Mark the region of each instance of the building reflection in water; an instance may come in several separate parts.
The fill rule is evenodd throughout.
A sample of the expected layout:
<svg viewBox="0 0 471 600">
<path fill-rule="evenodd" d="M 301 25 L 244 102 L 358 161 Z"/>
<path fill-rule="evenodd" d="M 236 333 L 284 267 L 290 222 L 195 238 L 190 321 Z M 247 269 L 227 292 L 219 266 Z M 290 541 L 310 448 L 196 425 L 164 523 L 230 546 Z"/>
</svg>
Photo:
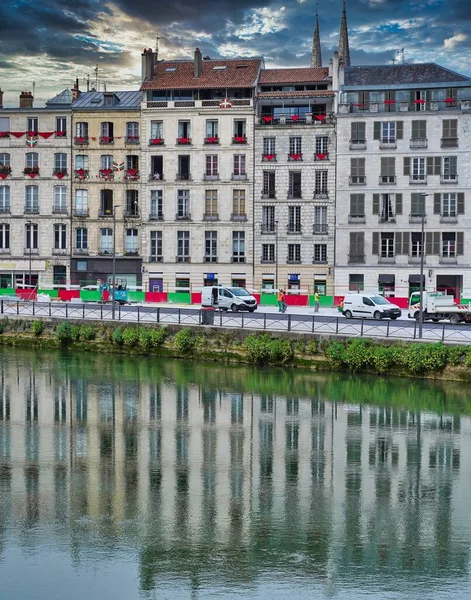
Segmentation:
<svg viewBox="0 0 471 600">
<path fill-rule="evenodd" d="M 393 572 L 420 572 L 439 577 L 452 567 L 458 577 L 467 577 L 469 546 L 457 542 L 453 532 L 460 527 L 460 540 L 470 539 L 467 498 L 471 497 L 471 419 L 466 416 L 439 416 L 430 412 L 342 402 L 342 392 L 337 398 L 327 394 L 326 379 L 312 378 L 309 394 L 277 394 L 272 391 L 231 389 L 213 382 L 196 382 L 174 363 L 160 362 L 149 378 L 137 373 L 89 375 L 68 359 L 44 358 L 41 363 L 4 357 L 0 375 L 0 557 L 7 527 L 18 527 L 27 546 L 37 524 L 67 524 L 76 556 L 90 545 L 110 547 L 123 543 L 135 548 L 140 558 L 140 587 L 152 590 L 161 571 L 188 576 L 194 586 L 219 557 L 221 577 L 249 581 L 259 568 L 294 569 L 303 575 L 324 580 L 383 567 Z M 294 565 L 285 558 L 296 552 L 305 558 Z M 217 367 L 200 367 L 209 376 Z"/>
</svg>

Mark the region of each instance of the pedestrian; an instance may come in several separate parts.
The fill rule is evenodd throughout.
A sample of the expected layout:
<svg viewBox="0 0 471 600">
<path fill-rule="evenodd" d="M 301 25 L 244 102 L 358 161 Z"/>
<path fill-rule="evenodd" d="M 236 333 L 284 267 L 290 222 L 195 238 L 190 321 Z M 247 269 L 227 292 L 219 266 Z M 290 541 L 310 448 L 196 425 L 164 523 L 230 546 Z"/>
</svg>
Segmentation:
<svg viewBox="0 0 471 600">
<path fill-rule="evenodd" d="M 285 313 L 287 309 L 287 295 L 285 291 L 283 289 L 282 300 L 282 312 Z"/>
<path fill-rule="evenodd" d="M 319 312 L 319 308 L 320 304 L 319 305 L 320 299 L 320 297 L 318 291 L 316 291 L 314 295 L 314 310 L 315 312 Z"/>
<path fill-rule="evenodd" d="M 283 289 L 279 289 L 278 292 L 277 297 L 278 307 L 278 311 L 281 312 L 282 312 L 283 304 L 283 297 L 284 293 Z"/>
</svg>

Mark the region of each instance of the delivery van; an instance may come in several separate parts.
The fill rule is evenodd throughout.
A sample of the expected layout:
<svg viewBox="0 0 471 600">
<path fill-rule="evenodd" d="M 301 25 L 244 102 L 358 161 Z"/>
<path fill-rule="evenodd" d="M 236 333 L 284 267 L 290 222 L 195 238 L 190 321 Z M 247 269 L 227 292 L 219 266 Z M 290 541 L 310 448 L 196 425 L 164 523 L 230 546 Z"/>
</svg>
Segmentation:
<svg viewBox="0 0 471 600">
<path fill-rule="evenodd" d="M 253 312 L 257 309 L 257 301 L 245 288 L 237 287 L 208 286 L 202 288 L 202 300 L 201 302 L 203 307 L 213 307 L 222 310 L 230 310 L 234 312 L 241 310 L 245 310 Z"/>
<path fill-rule="evenodd" d="M 401 312 L 400 308 L 382 296 L 378 295 L 370 295 L 358 293 L 359 294 L 349 294 L 344 297 L 342 314 L 347 318 L 357 317 L 358 318 L 373 318 L 377 320 L 384 318 L 390 318 L 394 320 L 401 316 Z"/>
</svg>

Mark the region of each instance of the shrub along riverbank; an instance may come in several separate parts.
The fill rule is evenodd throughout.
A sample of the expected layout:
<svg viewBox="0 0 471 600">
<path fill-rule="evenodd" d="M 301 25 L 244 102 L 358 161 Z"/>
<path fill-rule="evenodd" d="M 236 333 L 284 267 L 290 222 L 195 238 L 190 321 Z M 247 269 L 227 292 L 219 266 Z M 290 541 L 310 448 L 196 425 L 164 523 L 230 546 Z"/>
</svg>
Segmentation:
<svg viewBox="0 0 471 600">
<path fill-rule="evenodd" d="M 4 319 L 0 321 L 0 343 L 4 345 L 18 345 L 42 348 L 72 348 L 98 352 L 145 355 L 157 355 L 225 363 L 250 364 L 262 366 L 281 366 L 328 371 L 343 371 L 434 378 L 463 381 L 471 381 L 471 348 L 464 346 L 449 346 L 442 344 L 373 341 L 366 339 L 332 339 L 310 335 L 297 335 L 283 334 L 273 335 L 235 330 L 146 326 L 123 326 L 107 323 Z"/>
</svg>

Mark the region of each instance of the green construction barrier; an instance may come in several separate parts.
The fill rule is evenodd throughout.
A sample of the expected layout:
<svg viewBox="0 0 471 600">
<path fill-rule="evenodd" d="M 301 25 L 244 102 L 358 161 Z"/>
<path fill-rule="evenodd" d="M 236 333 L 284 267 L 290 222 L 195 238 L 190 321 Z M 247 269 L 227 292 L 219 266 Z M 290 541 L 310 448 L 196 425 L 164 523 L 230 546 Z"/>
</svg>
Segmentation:
<svg viewBox="0 0 471 600">
<path fill-rule="evenodd" d="M 471 298 L 463 298 L 460 300 L 460 304 L 463 305 L 470 304 L 471 302 Z"/>
<path fill-rule="evenodd" d="M 191 297 L 190 293 L 176 292 L 174 293 L 168 293 L 168 302 L 172 303 L 185 304 L 190 304 L 191 302 Z"/>
<path fill-rule="evenodd" d="M 128 291 L 128 301 L 131 302 L 144 302 L 145 300 L 145 292 L 133 291 Z"/>
<path fill-rule="evenodd" d="M 15 289 L 11 288 L 0 288 L 0 295 L 14 295 L 16 294 Z"/>
<path fill-rule="evenodd" d="M 334 297 L 332 296 L 320 296 L 319 299 L 319 303 L 320 307 L 328 308 L 332 308 L 334 304 Z M 314 295 L 309 296 L 309 305 L 314 308 Z"/>
<path fill-rule="evenodd" d="M 277 295 L 275 294 L 261 294 L 260 299 L 260 305 L 269 306 L 276 306 L 277 304 Z"/>
<path fill-rule="evenodd" d="M 58 298 L 59 294 L 59 290 L 57 289 L 39 289 L 38 292 L 38 294 L 46 294 L 50 296 L 52 298 Z"/>
<path fill-rule="evenodd" d="M 101 295 L 100 291 L 96 290 L 81 290 L 80 293 L 80 300 L 84 301 L 85 302 L 99 302 L 101 299 Z"/>
</svg>

